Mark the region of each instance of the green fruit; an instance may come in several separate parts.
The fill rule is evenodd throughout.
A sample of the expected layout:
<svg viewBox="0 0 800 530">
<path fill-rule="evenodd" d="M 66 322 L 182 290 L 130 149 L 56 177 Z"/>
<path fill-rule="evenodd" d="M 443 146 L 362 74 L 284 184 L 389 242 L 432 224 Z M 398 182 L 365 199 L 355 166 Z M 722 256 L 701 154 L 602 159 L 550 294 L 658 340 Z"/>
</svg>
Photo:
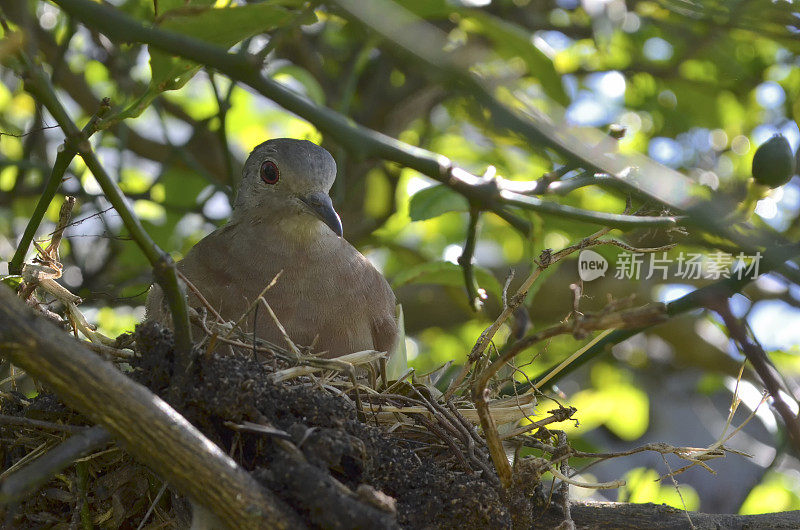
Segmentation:
<svg viewBox="0 0 800 530">
<path fill-rule="evenodd" d="M 795 157 L 786 138 L 780 134 L 775 134 L 758 148 L 753 159 L 752 174 L 756 183 L 773 188 L 781 186 L 787 183 L 794 173 L 795 165 Z"/>
</svg>

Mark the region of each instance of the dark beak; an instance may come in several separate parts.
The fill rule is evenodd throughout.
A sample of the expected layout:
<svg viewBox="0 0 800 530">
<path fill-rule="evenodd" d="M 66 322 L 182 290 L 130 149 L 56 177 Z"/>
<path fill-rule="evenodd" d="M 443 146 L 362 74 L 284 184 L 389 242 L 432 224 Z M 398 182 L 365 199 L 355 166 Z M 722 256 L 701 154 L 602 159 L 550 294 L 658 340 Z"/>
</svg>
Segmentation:
<svg viewBox="0 0 800 530">
<path fill-rule="evenodd" d="M 305 196 L 299 197 L 318 217 L 340 237 L 343 237 L 343 229 L 340 217 L 335 210 L 329 196 L 323 192 L 312 192 Z"/>
</svg>

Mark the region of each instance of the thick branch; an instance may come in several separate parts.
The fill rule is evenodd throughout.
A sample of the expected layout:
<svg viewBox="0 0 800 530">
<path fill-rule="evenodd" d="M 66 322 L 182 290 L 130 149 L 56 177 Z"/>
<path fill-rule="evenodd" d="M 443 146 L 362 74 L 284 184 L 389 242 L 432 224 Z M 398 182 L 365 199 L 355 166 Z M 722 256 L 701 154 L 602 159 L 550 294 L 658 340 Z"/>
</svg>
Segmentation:
<svg viewBox="0 0 800 530">
<path fill-rule="evenodd" d="M 571 503 L 570 509 L 573 520 L 577 528 L 609 528 L 638 530 L 643 528 L 680 529 L 686 528 L 709 529 L 723 528 L 732 530 L 751 529 L 788 529 L 797 528 L 800 523 L 800 511 L 794 511 L 753 515 L 711 514 L 688 512 L 690 523 L 686 511 L 661 504 L 638 504 L 603 502 Z M 536 522 L 536 528 L 555 528 L 562 522 L 563 517 L 558 510 L 550 510 Z"/>
<path fill-rule="evenodd" d="M 66 403 L 97 423 L 102 425 L 125 444 L 127 450 L 136 458 L 161 474 L 168 481 L 197 502 L 208 508 L 223 521 L 233 528 L 302 528 L 303 524 L 289 508 L 262 487 L 245 471 L 170 406 L 143 386 L 134 382 L 46 320 L 36 316 L 10 289 L 0 288 L 0 349 L 5 357 L 31 375 L 49 384 Z"/>
</svg>

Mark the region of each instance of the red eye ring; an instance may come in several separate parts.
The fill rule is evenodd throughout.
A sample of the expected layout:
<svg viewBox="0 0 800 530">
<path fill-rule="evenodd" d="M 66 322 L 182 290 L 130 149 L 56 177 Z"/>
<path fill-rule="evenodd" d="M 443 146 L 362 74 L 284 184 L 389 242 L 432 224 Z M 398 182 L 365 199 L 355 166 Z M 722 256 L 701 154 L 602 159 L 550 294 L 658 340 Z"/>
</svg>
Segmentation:
<svg viewBox="0 0 800 530">
<path fill-rule="evenodd" d="M 272 185 L 276 184 L 279 180 L 280 176 L 280 172 L 277 166 L 273 161 L 267 160 L 262 163 L 260 170 L 260 178 L 267 184 Z"/>
</svg>

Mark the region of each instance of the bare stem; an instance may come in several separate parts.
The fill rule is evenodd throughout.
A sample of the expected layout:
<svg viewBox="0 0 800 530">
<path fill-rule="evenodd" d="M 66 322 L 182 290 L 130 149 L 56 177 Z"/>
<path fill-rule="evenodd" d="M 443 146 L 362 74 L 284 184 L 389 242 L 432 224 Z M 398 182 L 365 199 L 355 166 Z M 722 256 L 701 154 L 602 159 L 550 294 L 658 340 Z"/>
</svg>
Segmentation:
<svg viewBox="0 0 800 530">
<path fill-rule="evenodd" d="M 781 390 L 781 384 L 771 363 L 766 353 L 760 345 L 750 339 L 743 323 L 734 316 L 730 308 L 729 299 L 727 297 L 720 299 L 713 299 L 708 302 L 708 307 L 719 314 L 729 331 L 730 335 L 737 343 L 742 351 L 755 369 L 773 400 L 772 404 L 785 423 L 786 429 L 795 452 L 800 453 L 800 421 L 782 397 Z"/>
<path fill-rule="evenodd" d="M 473 261 L 477 237 L 477 227 L 480 214 L 480 210 L 476 208 L 471 208 L 470 210 L 466 241 L 461 255 L 458 259 L 458 263 L 462 267 L 468 297 L 469 305 L 476 311 L 480 310 L 484 296 L 481 296 L 478 285 L 475 279 Z"/>
<path fill-rule="evenodd" d="M 66 141 L 59 149 L 46 186 L 29 220 L 17 249 L 9 264 L 9 273 L 18 275 L 22 269 L 22 264 L 29 247 L 46 211 L 53 199 L 63 179 L 65 172 L 78 151 L 68 146 Z M 83 139 L 87 139 L 96 132 L 98 123 L 110 108 L 110 101 L 105 97 L 96 113 L 89 121 L 80 133 Z M 66 117 L 65 112 L 62 117 Z"/>
</svg>

